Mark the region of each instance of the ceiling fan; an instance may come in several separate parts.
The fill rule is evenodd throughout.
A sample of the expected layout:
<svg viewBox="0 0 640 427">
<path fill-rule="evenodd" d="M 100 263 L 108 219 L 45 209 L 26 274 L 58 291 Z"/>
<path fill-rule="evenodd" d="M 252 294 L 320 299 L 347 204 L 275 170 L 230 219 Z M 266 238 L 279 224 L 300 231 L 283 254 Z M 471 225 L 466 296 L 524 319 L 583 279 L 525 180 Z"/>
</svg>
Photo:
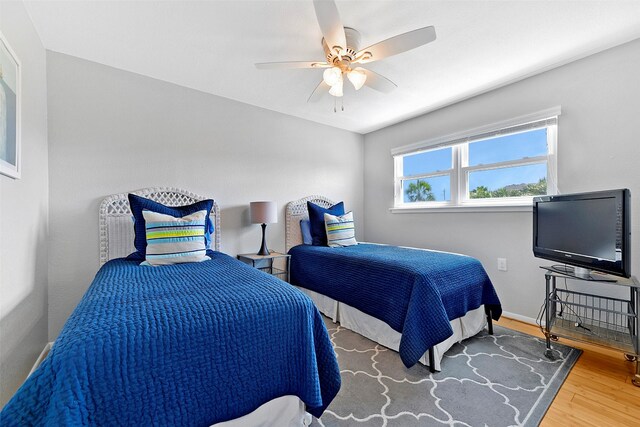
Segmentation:
<svg viewBox="0 0 640 427">
<path fill-rule="evenodd" d="M 304 61 L 256 63 L 255 67 L 261 69 L 325 68 L 322 79 L 306 102 L 316 102 L 327 92 L 335 97 L 342 97 L 345 75 L 357 91 L 364 85 L 381 92 L 387 93 L 398 87 L 392 81 L 377 73 L 359 66 L 395 55 L 418 47 L 434 41 L 436 37 L 435 29 L 432 25 L 395 36 L 360 50 L 360 33 L 355 29 L 343 26 L 334 0 L 313 0 L 316 15 L 323 37 L 321 42 L 326 56 L 326 61 Z"/>
</svg>

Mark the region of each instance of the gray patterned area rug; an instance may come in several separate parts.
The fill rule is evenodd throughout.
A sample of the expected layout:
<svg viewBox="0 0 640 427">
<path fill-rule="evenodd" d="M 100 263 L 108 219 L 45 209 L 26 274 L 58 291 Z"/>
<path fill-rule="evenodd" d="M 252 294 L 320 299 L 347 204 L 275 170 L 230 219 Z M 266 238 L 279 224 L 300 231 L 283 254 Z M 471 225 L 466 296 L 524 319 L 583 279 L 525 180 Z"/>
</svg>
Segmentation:
<svg viewBox="0 0 640 427">
<path fill-rule="evenodd" d="M 543 357 L 545 345 L 543 340 L 498 326 L 494 326 L 494 336 L 485 332 L 455 345 L 446 353 L 442 362 L 442 372 L 432 374 L 421 364 L 408 369 L 402 363 L 398 354 L 334 323 L 325 318 L 341 371 L 342 385 L 340 392 L 319 420 L 314 418 L 312 426 L 396 427 L 403 426 L 537 426 L 582 351 L 554 342 L 554 361 Z"/>
</svg>

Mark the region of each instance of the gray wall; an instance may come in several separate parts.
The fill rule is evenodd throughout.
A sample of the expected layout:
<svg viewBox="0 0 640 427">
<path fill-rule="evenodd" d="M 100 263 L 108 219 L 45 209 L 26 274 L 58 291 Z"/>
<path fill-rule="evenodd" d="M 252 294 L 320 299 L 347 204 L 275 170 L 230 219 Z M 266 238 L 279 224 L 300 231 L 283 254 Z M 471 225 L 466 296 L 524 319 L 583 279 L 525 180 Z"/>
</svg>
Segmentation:
<svg viewBox="0 0 640 427">
<path fill-rule="evenodd" d="M 559 121 L 558 152 L 558 177 L 560 193 L 566 193 L 627 187 L 632 191 L 633 272 L 640 274 L 639 202 L 640 196 L 640 142 L 638 122 L 640 101 L 640 39 L 632 42 L 425 115 L 366 135 L 365 140 L 365 234 L 369 241 L 409 245 L 465 253 L 480 259 L 494 283 L 506 311 L 530 318 L 536 317 L 544 295 L 544 276 L 537 266 L 550 263 L 533 257 L 531 248 L 532 238 L 531 212 L 471 213 L 466 212 L 397 214 L 388 212 L 393 205 L 393 164 L 389 149 L 396 147 L 511 118 L 559 105 L 563 108 Z M 497 257 L 507 257 L 509 271 L 497 272 Z"/>
<path fill-rule="evenodd" d="M 49 51 L 47 59 L 49 98 L 51 257 L 49 265 L 50 297 L 49 337 L 55 338 L 70 313 L 86 290 L 98 268 L 98 209 L 101 199 L 107 195 L 153 186 L 176 186 L 216 199 L 222 210 L 222 251 L 231 254 L 258 251 L 260 243 L 260 226 L 249 224 L 248 207 L 249 201 L 276 200 L 280 212 L 279 223 L 267 227 L 269 248 L 284 251 L 284 207 L 287 202 L 311 194 L 323 194 L 336 200 L 343 200 L 359 219 L 363 216 L 363 139 L 361 135 L 333 128 L 68 56 Z"/>
<path fill-rule="evenodd" d="M 22 2 L 0 2 L 0 30 L 20 60 L 22 67 L 22 178 L 16 181 L 0 174 L 0 409 L 4 405 L 24 379 L 47 340 L 47 273 L 48 197 L 47 122 L 46 97 L 46 54 Z"/>
</svg>

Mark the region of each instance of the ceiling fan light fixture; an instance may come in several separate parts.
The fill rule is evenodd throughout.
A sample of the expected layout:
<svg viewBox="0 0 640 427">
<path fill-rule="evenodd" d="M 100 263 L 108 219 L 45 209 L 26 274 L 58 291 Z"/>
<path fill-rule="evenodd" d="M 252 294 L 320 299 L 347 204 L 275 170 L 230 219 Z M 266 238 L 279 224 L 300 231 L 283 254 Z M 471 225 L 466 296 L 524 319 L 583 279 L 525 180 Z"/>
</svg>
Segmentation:
<svg viewBox="0 0 640 427">
<path fill-rule="evenodd" d="M 330 94 L 335 97 L 342 97 L 343 95 L 343 81 L 341 77 L 340 79 L 337 83 L 333 85 L 329 91 Z"/>
<path fill-rule="evenodd" d="M 367 76 L 364 69 L 360 67 L 354 68 L 356 69 L 351 70 L 347 73 L 347 77 L 354 86 L 355 90 L 359 90 L 364 84 L 366 80 Z"/>
<path fill-rule="evenodd" d="M 325 83 L 332 87 L 338 83 L 342 81 L 342 71 L 337 67 L 332 67 L 326 69 L 323 74 L 323 79 Z"/>
<path fill-rule="evenodd" d="M 259 63 L 254 65 L 259 69 L 279 69 L 324 68 L 323 77 L 306 102 L 315 102 L 328 91 L 334 97 L 343 97 L 345 74 L 357 92 L 363 85 L 380 92 L 387 93 L 398 87 L 390 80 L 374 71 L 354 66 L 384 59 L 422 46 L 436 40 L 435 27 L 429 26 L 420 28 L 391 37 L 361 49 L 361 35 L 356 29 L 343 26 L 336 4 L 336 0 L 312 0 L 318 24 L 322 35 L 321 44 L 325 57 L 324 61 L 298 61 Z M 334 98 L 334 113 L 336 102 Z"/>
</svg>

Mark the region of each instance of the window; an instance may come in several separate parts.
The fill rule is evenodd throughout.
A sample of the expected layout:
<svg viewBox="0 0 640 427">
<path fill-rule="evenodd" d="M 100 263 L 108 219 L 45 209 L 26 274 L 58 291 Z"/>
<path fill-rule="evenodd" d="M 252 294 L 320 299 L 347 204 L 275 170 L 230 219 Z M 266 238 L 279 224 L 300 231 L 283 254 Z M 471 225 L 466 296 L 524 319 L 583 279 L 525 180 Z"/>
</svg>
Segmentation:
<svg viewBox="0 0 640 427">
<path fill-rule="evenodd" d="M 556 193 L 556 168 L 557 112 L 552 117 L 526 121 L 526 118 L 515 119 L 507 126 L 503 123 L 439 139 L 394 150 L 395 182 L 395 208 L 420 208 L 530 205 L 534 196 Z"/>
</svg>

